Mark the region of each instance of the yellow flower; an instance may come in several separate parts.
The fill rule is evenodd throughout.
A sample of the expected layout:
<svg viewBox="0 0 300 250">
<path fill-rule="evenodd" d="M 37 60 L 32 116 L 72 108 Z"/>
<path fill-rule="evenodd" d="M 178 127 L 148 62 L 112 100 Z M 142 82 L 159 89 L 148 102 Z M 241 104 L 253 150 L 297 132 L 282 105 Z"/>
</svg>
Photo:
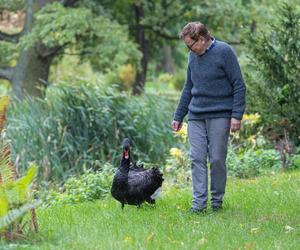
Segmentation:
<svg viewBox="0 0 300 250">
<path fill-rule="evenodd" d="M 243 122 L 246 124 L 250 124 L 251 126 L 259 122 L 260 122 L 260 118 L 261 116 L 257 113 L 253 114 L 248 114 L 250 115 L 244 114 L 243 117 Z"/>
<path fill-rule="evenodd" d="M 179 131 L 175 132 L 176 134 L 182 138 L 184 142 L 186 141 L 187 137 L 187 123 L 183 123 L 182 126 L 182 127 Z"/>
<path fill-rule="evenodd" d="M 183 155 L 182 151 L 178 148 L 171 148 L 170 150 L 170 154 L 175 157 L 177 158 L 181 158 Z"/>
<path fill-rule="evenodd" d="M 254 147 L 256 144 L 256 135 L 252 135 L 246 139 L 251 142 L 253 145 Z"/>
</svg>

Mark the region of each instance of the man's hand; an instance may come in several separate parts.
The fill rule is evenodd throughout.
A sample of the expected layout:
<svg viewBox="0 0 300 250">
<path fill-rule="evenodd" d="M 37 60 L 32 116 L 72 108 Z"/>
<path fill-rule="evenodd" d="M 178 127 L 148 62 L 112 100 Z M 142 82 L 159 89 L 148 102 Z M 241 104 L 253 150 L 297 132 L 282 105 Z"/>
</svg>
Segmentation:
<svg viewBox="0 0 300 250">
<path fill-rule="evenodd" d="M 239 130 L 240 130 L 241 126 L 241 120 L 238 120 L 234 118 L 231 118 L 231 122 L 230 127 L 231 132 L 235 132 Z"/>
<path fill-rule="evenodd" d="M 176 132 L 180 131 L 180 130 L 182 127 L 182 123 L 177 121 L 173 120 L 171 125 L 172 129 Z"/>
</svg>

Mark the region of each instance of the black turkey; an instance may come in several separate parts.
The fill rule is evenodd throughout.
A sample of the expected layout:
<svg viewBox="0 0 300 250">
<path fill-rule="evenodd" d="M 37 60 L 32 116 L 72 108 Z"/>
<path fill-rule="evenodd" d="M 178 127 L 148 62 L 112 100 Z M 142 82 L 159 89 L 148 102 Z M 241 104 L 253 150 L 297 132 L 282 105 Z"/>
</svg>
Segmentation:
<svg viewBox="0 0 300 250">
<path fill-rule="evenodd" d="M 123 152 L 121 161 L 120 165 L 117 170 L 113 180 L 111 191 L 112 196 L 122 204 L 122 210 L 125 204 L 140 206 L 145 201 L 154 205 L 155 199 L 159 193 L 162 185 L 163 179 L 162 174 L 157 167 L 149 169 L 144 169 L 142 165 L 138 165 L 135 163 L 132 167 L 130 164 L 130 141 L 126 138 L 123 142 Z"/>
</svg>

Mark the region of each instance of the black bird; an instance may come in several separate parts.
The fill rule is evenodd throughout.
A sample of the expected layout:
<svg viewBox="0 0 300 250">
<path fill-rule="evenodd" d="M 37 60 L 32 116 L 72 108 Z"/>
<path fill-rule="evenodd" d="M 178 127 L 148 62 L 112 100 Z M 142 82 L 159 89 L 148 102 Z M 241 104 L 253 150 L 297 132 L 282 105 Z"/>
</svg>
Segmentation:
<svg viewBox="0 0 300 250">
<path fill-rule="evenodd" d="M 136 163 L 132 166 L 130 166 L 130 142 L 127 137 L 123 142 L 123 152 L 121 161 L 120 165 L 117 170 L 113 180 L 111 191 L 112 196 L 122 204 L 122 210 L 125 204 L 140 206 L 145 201 L 154 205 L 156 196 L 159 194 L 162 183 L 164 179 L 162 174 L 157 167 L 149 169 L 144 169 L 142 165 L 137 165 Z"/>
</svg>

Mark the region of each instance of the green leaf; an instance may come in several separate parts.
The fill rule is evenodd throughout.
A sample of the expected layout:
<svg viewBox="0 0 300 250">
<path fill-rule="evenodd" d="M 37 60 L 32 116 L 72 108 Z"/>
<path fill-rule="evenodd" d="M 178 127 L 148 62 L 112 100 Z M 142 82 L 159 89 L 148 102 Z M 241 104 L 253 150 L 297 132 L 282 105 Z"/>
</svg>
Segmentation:
<svg viewBox="0 0 300 250">
<path fill-rule="evenodd" d="M 3 187 L 1 185 L 0 188 L 0 217 L 1 217 L 7 214 L 8 208 L 8 202 L 6 194 Z"/>
<path fill-rule="evenodd" d="M 0 229 L 2 229 L 6 227 L 17 219 L 23 215 L 27 212 L 34 208 L 38 207 L 41 203 L 41 201 L 35 201 L 34 203 L 26 204 L 20 207 L 21 208 L 14 209 L 8 212 L 9 213 L 5 216 L 0 218 Z"/>
</svg>

